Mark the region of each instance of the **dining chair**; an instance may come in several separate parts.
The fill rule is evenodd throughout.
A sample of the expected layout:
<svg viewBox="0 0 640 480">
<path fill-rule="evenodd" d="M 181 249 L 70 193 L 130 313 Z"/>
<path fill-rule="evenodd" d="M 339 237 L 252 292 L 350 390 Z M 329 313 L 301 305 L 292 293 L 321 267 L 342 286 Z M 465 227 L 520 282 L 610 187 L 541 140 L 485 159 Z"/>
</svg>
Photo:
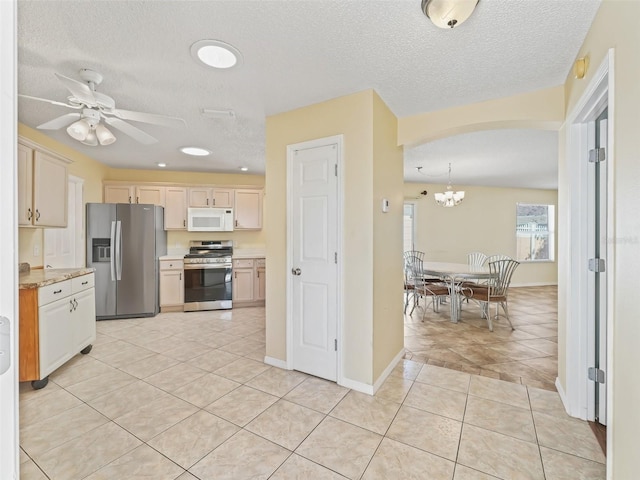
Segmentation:
<svg viewBox="0 0 640 480">
<path fill-rule="evenodd" d="M 491 255 L 486 258 L 486 262 L 488 263 L 493 262 L 500 260 L 512 260 L 511 256 L 500 254 L 494 254 L 496 255 Z"/>
<path fill-rule="evenodd" d="M 488 257 L 487 255 L 481 252 L 472 252 L 467 255 L 468 265 L 473 266 L 483 266 L 485 263 Z"/>
<path fill-rule="evenodd" d="M 509 317 L 508 308 L 508 290 L 512 276 L 520 262 L 510 259 L 503 259 L 489 262 L 489 270 L 493 277 L 491 282 L 486 285 L 468 286 L 461 287 L 460 293 L 465 297 L 479 303 L 482 309 L 483 315 L 487 319 L 489 330 L 493 332 L 493 326 L 490 309 L 490 303 L 496 303 L 496 311 L 495 320 L 498 320 L 500 306 L 503 308 L 504 315 L 512 330 L 515 330 Z"/>
</svg>

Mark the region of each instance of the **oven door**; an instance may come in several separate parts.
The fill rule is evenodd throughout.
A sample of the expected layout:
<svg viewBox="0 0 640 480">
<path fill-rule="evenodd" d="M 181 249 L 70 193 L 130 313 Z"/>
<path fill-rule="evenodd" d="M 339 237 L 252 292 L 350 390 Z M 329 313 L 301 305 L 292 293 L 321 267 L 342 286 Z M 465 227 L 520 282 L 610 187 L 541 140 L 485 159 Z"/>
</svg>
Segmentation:
<svg viewBox="0 0 640 480">
<path fill-rule="evenodd" d="M 184 311 L 190 311 L 207 310 L 228 309 L 232 309 L 232 267 L 231 263 L 225 264 L 184 264 Z"/>
</svg>

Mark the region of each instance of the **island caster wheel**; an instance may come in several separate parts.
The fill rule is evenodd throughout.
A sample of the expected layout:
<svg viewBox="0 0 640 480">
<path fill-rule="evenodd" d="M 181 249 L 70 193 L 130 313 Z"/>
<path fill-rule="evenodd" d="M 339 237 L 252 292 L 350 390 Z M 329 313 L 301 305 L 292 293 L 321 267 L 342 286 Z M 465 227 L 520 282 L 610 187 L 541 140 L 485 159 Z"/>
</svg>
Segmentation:
<svg viewBox="0 0 640 480">
<path fill-rule="evenodd" d="M 89 345 L 80 351 L 80 353 L 85 354 L 86 354 L 90 353 L 92 349 L 92 345 L 91 344 Z"/>
<path fill-rule="evenodd" d="M 48 384 L 49 378 L 48 376 L 42 379 L 38 380 L 36 380 L 31 382 L 31 385 L 34 390 L 42 389 L 43 388 Z"/>
</svg>

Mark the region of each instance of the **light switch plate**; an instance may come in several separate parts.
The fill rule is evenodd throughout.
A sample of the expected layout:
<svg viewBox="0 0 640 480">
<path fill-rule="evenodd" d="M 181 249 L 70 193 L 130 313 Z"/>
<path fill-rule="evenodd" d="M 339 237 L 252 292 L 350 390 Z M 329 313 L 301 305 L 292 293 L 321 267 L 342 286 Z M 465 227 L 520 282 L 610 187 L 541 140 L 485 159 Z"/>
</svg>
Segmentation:
<svg viewBox="0 0 640 480">
<path fill-rule="evenodd" d="M 389 210 L 389 203 L 388 199 L 382 199 L 382 211 L 383 213 L 387 213 Z"/>
</svg>

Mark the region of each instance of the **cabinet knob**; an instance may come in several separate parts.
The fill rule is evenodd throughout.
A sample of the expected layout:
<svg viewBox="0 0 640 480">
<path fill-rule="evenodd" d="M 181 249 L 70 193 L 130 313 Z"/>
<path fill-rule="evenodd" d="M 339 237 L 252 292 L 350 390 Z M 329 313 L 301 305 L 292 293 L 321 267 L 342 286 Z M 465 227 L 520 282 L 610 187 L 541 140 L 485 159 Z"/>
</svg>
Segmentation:
<svg viewBox="0 0 640 480">
<path fill-rule="evenodd" d="M 31 208 L 28 208 L 28 220 L 31 221 L 33 216 L 33 214 Z"/>
<path fill-rule="evenodd" d="M 130 204 L 131 203 L 132 203 L 131 199 L 132 201 L 132 197 L 130 195 L 128 199 Z"/>
<path fill-rule="evenodd" d="M 36 219 L 35 217 L 36 221 L 39 221 L 40 215 L 40 213 L 38 209 L 36 209 Z"/>
</svg>

